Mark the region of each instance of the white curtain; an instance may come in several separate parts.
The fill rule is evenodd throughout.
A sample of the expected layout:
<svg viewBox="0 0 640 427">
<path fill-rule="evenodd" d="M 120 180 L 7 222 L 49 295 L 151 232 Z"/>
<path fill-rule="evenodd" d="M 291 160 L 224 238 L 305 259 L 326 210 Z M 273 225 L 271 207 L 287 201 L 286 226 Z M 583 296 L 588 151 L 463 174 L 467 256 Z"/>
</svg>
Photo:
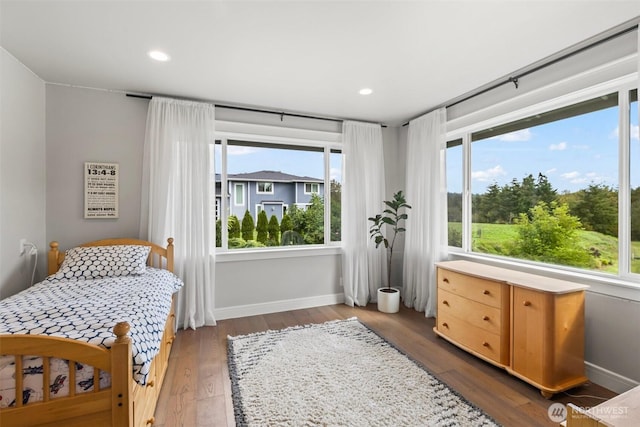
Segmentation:
<svg viewBox="0 0 640 427">
<path fill-rule="evenodd" d="M 215 229 L 210 214 L 210 145 L 214 143 L 215 119 L 214 106 L 209 104 L 154 97 L 149 103 L 144 147 L 141 222 L 141 236 L 161 245 L 169 237 L 175 238 L 175 273 L 184 280 L 184 286 L 177 296 L 176 313 L 177 327 L 196 328 L 205 325 L 215 325 L 214 308 Z"/>
<path fill-rule="evenodd" d="M 346 121 L 343 124 L 343 145 L 344 167 L 342 195 L 342 241 L 343 247 L 342 266 L 345 303 L 351 306 L 357 305 L 364 306 L 370 301 L 377 301 L 377 289 L 386 285 L 387 277 L 386 252 L 383 245 L 377 249 L 369 237 L 370 218 L 383 211 L 384 206 L 385 184 L 384 162 L 381 125 Z"/>
<path fill-rule="evenodd" d="M 423 311 L 428 318 L 434 316 L 436 307 L 436 273 L 434 263 L 443 260 L 447 255 L 447 200 L 445 166 L 446 136 L 446 110 L 442 108 L 410 121 L 408 131 L 406 181 L 406 200 L 412 207 L 407 216 L 403 267 L 404 287 L 404 305 Z"/>
</svg>

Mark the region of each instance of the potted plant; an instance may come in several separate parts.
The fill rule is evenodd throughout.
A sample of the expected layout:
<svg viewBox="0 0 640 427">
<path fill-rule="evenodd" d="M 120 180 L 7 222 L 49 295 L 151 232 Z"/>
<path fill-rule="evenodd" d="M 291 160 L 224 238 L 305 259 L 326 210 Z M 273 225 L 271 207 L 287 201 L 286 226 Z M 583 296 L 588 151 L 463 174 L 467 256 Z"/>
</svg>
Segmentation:
<svg viewBox="0 0 640 427">
<path fill-rule="evenodd" d="M 402 191 L 398 191 L 393 195 L 393 200 L 383 202 L 387 207 L 382 213 L 367 219 L 373 223 L 370 228 L 370 238 L 374 240 L 377 249 L 382 243 L 389 253 L 388 258 L 388 282 L 386 287 L 378 289 L 378 310 L 387 313 L 395 313 L 399 311 L 399 307 L 400 293 L 399 289 L 391 286 L 391 270 L 394 245 L 398 234 L 407 231 L 400 223 L 408 218 L 408 214 L 400 211 L 404 209 L 411 209 L 411 206 L 406 203 L 405 197 Z M 385 228 L 387 225 L 390 229 L 389 237 L 385 237 Z"/>
</svg>

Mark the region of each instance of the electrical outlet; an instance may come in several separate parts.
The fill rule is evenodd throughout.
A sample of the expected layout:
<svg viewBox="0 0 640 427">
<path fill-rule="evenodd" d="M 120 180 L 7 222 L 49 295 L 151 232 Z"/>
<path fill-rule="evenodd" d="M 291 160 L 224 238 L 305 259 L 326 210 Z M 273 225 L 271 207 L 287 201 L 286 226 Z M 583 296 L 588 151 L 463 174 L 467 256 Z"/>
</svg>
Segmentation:
<svg viewBox="0 0 640 427">
<path fill-rule="evenodd" d="M 19 246 L 19 255 L 23 255 L 25 252 L 25 246 L 27 242 L 27 240 L 23 238 L 24 239 L 20 239 Z"/>
</svg>

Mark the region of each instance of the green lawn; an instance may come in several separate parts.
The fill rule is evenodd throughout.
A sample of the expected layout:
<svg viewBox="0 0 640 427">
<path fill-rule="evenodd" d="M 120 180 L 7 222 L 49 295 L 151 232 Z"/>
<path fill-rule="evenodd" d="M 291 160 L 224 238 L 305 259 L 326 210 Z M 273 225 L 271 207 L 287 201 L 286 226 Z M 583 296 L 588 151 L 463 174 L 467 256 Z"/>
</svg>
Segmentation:
<svg viewBox="0 0 640 427">
<path fill-rule="evenodd" d="M 474 223 L 472 227 L 472 251 L 477 252 L 496 255 L 509 255 L 509 246 L 517 239 L 517 226 L 509 224 L 496 224 Z M 580 247 L 600 254 L 597 258 L 600 268 L 594 268 L 595 271 L 618 273 L 618 239 L 613 237 L 590 231 L 579 231 Z M 631 242 L 634 258 L 631 262 L 631 272 L 640 273 L 640 242 Z M 461 223 L 449 223 L 449 228 L 459 233 L 461 232 Z"/>
</svg>

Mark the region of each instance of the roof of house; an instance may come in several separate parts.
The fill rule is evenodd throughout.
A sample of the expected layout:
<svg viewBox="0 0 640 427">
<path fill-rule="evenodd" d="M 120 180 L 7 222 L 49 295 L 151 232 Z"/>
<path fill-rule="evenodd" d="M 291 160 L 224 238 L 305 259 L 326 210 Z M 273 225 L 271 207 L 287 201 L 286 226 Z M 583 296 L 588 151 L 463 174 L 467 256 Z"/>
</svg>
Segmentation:
<svg viewBox="0 0 640 427">
<path fill-rule="evenodd" d="M 278 171 L 263 170 L 254 172 L 235 174 L 228 174 L 227 178 L 231 181 L 252 181 L 275 182 L 305 182 L 321 183 L 325 182 L 321 179 L 305 176 L 299 176 L 285 173 Z M 220 174 L 216 174 L 216 181 L 221 181 Z"/>
</svg>

